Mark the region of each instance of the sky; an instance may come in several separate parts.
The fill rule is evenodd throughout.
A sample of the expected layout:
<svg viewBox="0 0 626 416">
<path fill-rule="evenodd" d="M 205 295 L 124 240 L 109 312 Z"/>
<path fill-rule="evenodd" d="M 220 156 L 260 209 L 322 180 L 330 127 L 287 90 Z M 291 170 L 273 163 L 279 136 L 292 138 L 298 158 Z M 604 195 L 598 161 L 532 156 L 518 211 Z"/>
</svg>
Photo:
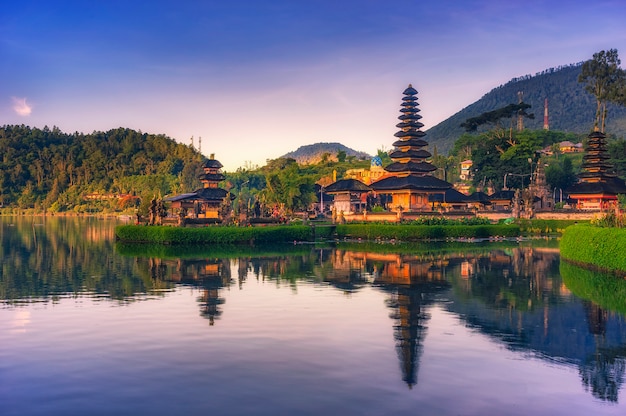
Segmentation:
<svg viewBox="0 0 626 416">
<path fill-rule="evenodd" d="M 374 155 L 379 149 L 389 150 L 394 140 L 403 90 L 410 84 L 416 88 L 425 131 L 481 98 L 486 92 L 517 77 L 590 59 L 597 51 L 616 48 L 626 60 L 626 0 L 529 0 L 525 1 L 479 0 L 258 0 L 221 1 L 209 0 L 60 0 L 50 1 L 10 0 L 4 3 L 0 23 L 0 125 L 22 124 L 39 128 L 56 126 L 66 133 L 102 131 L 122 127 L 168 136 L 184 144 L 192 144 L 208 157 L 212 152 L 227 171 L 258 166 L 307 144 L 334 141 Z"/>
</svg>

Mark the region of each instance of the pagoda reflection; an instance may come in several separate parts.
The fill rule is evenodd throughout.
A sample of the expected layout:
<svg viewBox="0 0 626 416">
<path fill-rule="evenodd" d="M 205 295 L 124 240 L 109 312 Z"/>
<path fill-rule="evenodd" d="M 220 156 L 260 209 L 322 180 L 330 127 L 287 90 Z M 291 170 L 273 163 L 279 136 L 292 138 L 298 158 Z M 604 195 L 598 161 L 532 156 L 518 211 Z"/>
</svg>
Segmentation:
<svg viewBox="0 0 626 416">
<path fill-rule="evenodd" d="M 196 287 L 202 292 L 198 300 L 200 307 L 200 314 L 209 320 L 210 325 L 214 325 L 215 321 L 223 314 L 220 307 L 225 301 L 220 295 L 220 289 L 227 287 L 232 283 L 230 263 L 229 259 L 179 259 L 173 260 L 154 258 L 148 260 L 150 274 L 153 279 L 165 280 L 179 284 Z"/>
<path fill-rule="evenodd" d="M 362 253 L 367 268 L 371 269 L 374 275 L 373 284 L 390 294 L 385 304 L 392 310 L 390 316 L 394 321 L 394 337 L 403 380 L 410 389 L 417 384 L 420 359 L 423 351 L 423 345 L 427 332 L 428 322 L 430 318 L 428 311 L 429 306 L 433 305 L 437 294 L 448 290 L 451 286 L 445 279 L 446 269 L 450 264 L 450 258 L 441 256 L 392 254 Z"/>
</svg>

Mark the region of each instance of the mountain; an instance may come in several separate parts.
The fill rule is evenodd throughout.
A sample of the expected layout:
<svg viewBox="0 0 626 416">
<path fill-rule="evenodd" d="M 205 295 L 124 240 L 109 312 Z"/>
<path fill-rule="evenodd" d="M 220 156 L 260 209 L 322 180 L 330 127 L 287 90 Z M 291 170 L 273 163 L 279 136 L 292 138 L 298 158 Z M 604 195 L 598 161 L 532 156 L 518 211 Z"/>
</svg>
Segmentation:
<svg viewBox="0 0 626 416">
<path fill-rule="evenodd" d="M 518 104 L 518 92 L 523 93 L 523 101 L 531 106 L 528 112 L 534 114 L 534 119 L 524 119 L 524 127 L 533 130 L 542 129 L 544 121 L 544 100 L 548 99 L 550 130 L 556 130 L 584 134 L 591 131 L 595 117 L 596 105 L 595 97 L 585 91 L 583 85 L 577 80 L 582 68 L 582 63 L 579 63 L 546 70 L 533 76 L 529 75 L 513 79 L 507 83 L 491 90 L 480 99 L 447 119 L 426 131 L 431 148 L 437 146 L 439 153 L 446 153 L 454 146 L 454 142 L 466 131 L 459 126 L 469 118 L 513 104 Z M 609 104 L 606 129 L 607 134 L 623 138 L 626 134 L 626 108 Z"/>
<path fill-rule="evenodd" d="M 357 159 L 370 159 L 372 156 L 364 152 L 354 150 L 342 144 L 334 142 L 332 143 L 326 143 L 322 142 L 309 145 L 301 146 L 295 151 L 290 152 L 282 156 L 282 158 L 291 158 L 296 160 L 300 164 L 313 164 L 318 163 L 326 157 L 328 160 L 337 161 L 337 154 L 340 152 L 345 152 L 346 157 L 354 157 Z"/>
</svg>

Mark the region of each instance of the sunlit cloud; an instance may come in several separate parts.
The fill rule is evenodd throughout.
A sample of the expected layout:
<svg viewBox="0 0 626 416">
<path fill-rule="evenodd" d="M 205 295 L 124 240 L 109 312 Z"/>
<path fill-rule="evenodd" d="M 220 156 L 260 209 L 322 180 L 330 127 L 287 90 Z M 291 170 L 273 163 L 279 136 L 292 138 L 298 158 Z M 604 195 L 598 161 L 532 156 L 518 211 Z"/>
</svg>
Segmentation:
<svg viewBox="0 0 626 416">
<path fill-rule="evenodd" d="M 15 113 L 21 116 L 28 116 L 31 114 L 32 110 L 32 105 L 31 105 L 26 102 L 26 98 L 24 98 L 12 97 L 13 105 L 13 109 Z"/>
</svg>

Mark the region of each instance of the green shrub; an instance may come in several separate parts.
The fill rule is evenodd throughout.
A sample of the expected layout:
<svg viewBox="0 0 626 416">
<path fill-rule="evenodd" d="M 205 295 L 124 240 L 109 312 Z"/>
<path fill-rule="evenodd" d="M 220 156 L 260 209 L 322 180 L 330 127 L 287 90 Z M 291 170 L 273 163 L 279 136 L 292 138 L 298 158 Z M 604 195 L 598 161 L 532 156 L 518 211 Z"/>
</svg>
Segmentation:
<svg viewBox="0 0 626 416">
<path fill-rule="evenodd" d="M 600 268 L 608 270 L 613 270 L 626 271 L 626 238 L 626 229 L 614 228 L 603 228 L 585 224 L 571 226 L 566 229 L 560 241 L 560 247 L 561 257 L 579 263 L 593 265 Z"/>
<path fill-rule="evenodd" d="M 302 225 L 286 226 L 246 227 L 219 227 L 186 228 L 157 226 L 127 225 L 116 226 L 116 237 L 121 241 L 139 243 L 151 243 L 179 245 L 208 244 L 227 244 L 302 241 L 310 241 L 312 237 L 311 227 Z"/>
</svg>

